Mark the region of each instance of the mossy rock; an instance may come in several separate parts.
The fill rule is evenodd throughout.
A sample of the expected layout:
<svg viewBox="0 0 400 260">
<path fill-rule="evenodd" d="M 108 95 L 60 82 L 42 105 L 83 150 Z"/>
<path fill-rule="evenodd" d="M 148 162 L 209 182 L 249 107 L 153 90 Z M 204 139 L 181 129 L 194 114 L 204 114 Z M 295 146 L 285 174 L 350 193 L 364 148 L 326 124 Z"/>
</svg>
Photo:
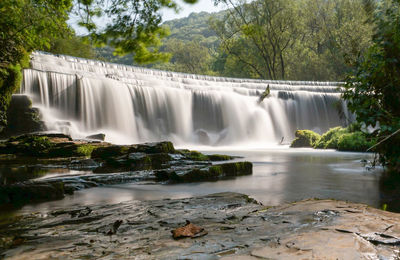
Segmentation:
<svg viewBox="0 0 400 260">
<path fill-rule="evenodd" d="M 173 142 L 166 141 L 162 141 L 164 142 L 150 143 L 140 144 L 132 146 L 130 152 L 141 152 L 149 154 L 158 153 L 175 153 L 175 149 L 172 143 Z"/>
<path fill-rule="evenodd" d="M 233 156 L 223 155 L 218 154 L 206 155 L 200 152 L 194 150 L 180 149 L 182 150 L 177 150 L 176 152 L 183 155 L 188 159 L 194 161 L 220 161 L 231 160 L 235 158 Z"/>
<path fill-rule="evenodd" d="M 295 133 L 296 138 L 293 140 L 290 146 L 291 147 L 312 147 L 320 140 L 321 136 L 317 133 L 314 132 L 310 130 L 297 130 Z"/>
<path fill-rule="evenodd" d="M 360 131 L 356 131 L 358 132 L 348 133 L 344 134 L 339 137 L 338 144 L 338 150 L 343 151 L 355 151 L 364 152 L 369 148 L 373 146 L 376 142 L 374 139 L 369 139 L 366 134 Z"/>
<path fill-rule="evenodd" d="M 229 177 L 233 177 L 252 174 L 252 163 L 248 162 L 236 162 L 230 163 L 220 164 L 202 168 L 196 168 L 184 171 L 169 171 L 167 170 L 155 171 L 155 175 L 158 181 L 184 182 L 214 181 L 225 178 Z"/>
<path fill-rule="evenodd" d="M 112 157 L 119 157 L 123 155 L 126 155 L 130 153 L 144 153 L 148 154 L 171 153 L 175 153 L 174 145 L 170 142 L 159 142 L 157 143 L 149 143 L 134 145 L 111 145 L 97 148 L 91 153 L 92 158 L 96 158 L 105 159 Z"/>
<path fill-rule="evenodd" d="M 91 155 L 92 158 L 106 159 L 112 157 L 116 157 L 124 155 L 129 153 L 129 150 L 131 146 L 113 145 L 108 146 L 100 147 L 94 150 Z"/>
<path fill-rule="evenodd" d="M 209 160 L 214 161 L 225 161 L 234 159 L 235 157 L 227 155 L 215 154 L 211 154 L 213 155 L 207 155 L 209 159 Z"/>
<path fill-rule="evenodd" d="M 330 129 L 325 133 L 321 136 L 320 140 L 314 144 L 314 148 L 325 149 L 338 149 L 338 145 L 339 139 L 343 134 L 347 134 L 349 129 L 340 127 L 336 127 Z"/>
<path fill-rule="evenodd" d="M 110 157 L 105 160 L 101 166 L 94 170 L 95 173 L 102 173 L 125 172 L 129 171 L 150 170 L 154 170 L 161 169 L 165 168 L 169 166 L 168 162 L 172 160 L 172 158 L 169 154 L 165 153 L 152 154 L 138 153 L 131 153 L 131 154 L 119 157 Z"/>
</svg>

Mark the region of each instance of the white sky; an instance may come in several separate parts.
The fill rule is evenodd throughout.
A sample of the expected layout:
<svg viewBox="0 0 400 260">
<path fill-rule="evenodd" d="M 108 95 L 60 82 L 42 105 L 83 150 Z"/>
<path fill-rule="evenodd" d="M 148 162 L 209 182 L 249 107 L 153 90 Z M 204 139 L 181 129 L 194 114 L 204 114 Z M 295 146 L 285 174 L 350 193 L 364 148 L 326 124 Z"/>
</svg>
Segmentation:
<svg viewBox="0 0 400 260">
<path fill-rule="evenodd" d="M 200 0 L 195 4 L 187 4 L 185 3 L 181 0 L 177 0 L 178 4 L 181 8 L 180 12 L 177 14 L 172 10 L 167 10 L 163 11 L 163 20 L 165 21 L 180 18 L 189 16 L 190 13 L 194 12 L 196 13 L 204 11 L 209 12 L 216 12 L 224 9 L 224 5 L 222 3 L 218 6 L 214 6 L 214 1 L 212 0 Z"/>
<path fill-rule="evenodd" d="M 195 4 L 187 4 L 180 0 L 176 0 L 181 9 L 180 9 L 179 13 L 175 13 L 174 11 L 169 9 L 161 10 L 163 15 L 163 21 L 166 21 L 174 19 L 186 17 L 190 15 L 190 13 L 194 12 L 196 13 L 204 11 L 211 13 L 212 12 L 216 12 L 224 9 L 225 5 L 221 4 L 218 6 L 214 6 L 214 0 L 200 0 Z M 77 18 L 72 16 L 68 22 L 75 30 L 78 35 L 84 35 L 88 32 L 81 27 L 77 26 Z M 100 22 L 101 25 L 101 20 L 96 20 L 96 22 Z"/>
</svg>

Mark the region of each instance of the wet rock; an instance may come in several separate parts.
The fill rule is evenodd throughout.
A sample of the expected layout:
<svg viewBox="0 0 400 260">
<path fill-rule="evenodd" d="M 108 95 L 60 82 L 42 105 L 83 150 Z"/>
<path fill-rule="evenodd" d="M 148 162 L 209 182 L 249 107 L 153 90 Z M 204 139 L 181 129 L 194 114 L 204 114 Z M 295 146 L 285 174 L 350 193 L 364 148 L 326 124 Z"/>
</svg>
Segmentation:
<svg viewBox="0 0 400 260">
<path fill-rule="evenodd" d="M 70 259 L 99 258 L 103 257 L 129 259 L 265 259 L 391 259 L 398 255 L 398 239 L 400 235 L 400 215 L 371 208 L 365 205 L 331 200 L 307 200 L 274 207 L 267 207 L 251 202 L 244 194 L 230 193 L 218 193 L 194 198 L 150 201 L 129 201 L 117 204 L 91 206 L 92 212 L 86 216 L 78 217 L 80 213 L 87 212 L 85 208 L 73 207 L 64 211 L 32 214 L 27 213 L 17 218 L 12 223 L 1 227 L 8 232 L 0 232 L 0 258 L 13 259 L 65 258 Z M 170 231 L 175 230 L 184 237 L 198 236 L 206 232 L 195 233 L 203 229 L 208 231 L 207 236 L 194 239 L 172 239 Z M 305 218 L 313 220 L 322 215 L 327 218 L 323 221 L 304 222 Z M 23 234 L 23 243 L 12 245 L 15 238 L 19 238 Z M 183 219 L 188 219 L 197 224 L 181 225 Z M 103 237 L 109 232 L 117 237 Z M 292 224 L 283 224 L 288 218 Z M 122 224 L 121 215 L 126 219 Z M 341 232 L 337 230 L 347 230 L 350 232 Z M 73 218 L 70 213 L 76 211 Z M 229 224 L 223 223 L 230 220 Z"/>
<path fill-rule="evenodd" d="M 168 170 L 154 171 L 156 178 L 160 181 L 164 181 L 168 180 L 172 182 L 188 182 L 205 181 L 209 181 L 221 179 L 230 177 L 234 177 L 244 175 L 252 175 L 252 164 L 249 162 L 236 162 L 234 163 L 227 163 L 215 165 L 210 166 L 202 168 L 197 168 L 186 170 L 180 171 Z"/>
<path fill-rule="evenodd" d="M 100 164 L 92 159 L 84 159 L 80 160 L 73 160 L 68 166 L 69 169 L 84 170 L 96 169 L 97 168 L 101 165 Z"/>
<path fill-rule="evenodd" d="M 90 135 L 85 138 L 89 139 L 104 141 L 105 139 L 105 134 L 100 133 L 98 134 Z"/>
<path fill-rule="evenodd" d="M 201 234 L 205 235 L 206 233 L 204 229 L 204 228 L 197 226 L 191 223 L 187 219 L 186 224 L 186 225 L 182 227 L 180 227 L 172 231 L 171 232 L 173 236 L 174 239 L 176 239 L 188 237 L 197 237 Z"/>
<path fill-rule="evenodd" d="M 216 154 L 208 155 L 204 154 L 194 150 L 180 149 L 182 150 L 177 150 L 177 152 L 185 157 L 186 159 L 194 161 L 220 161 L 231 160 L 235 158 L 237 158 L 236 157 L 225 155 Z"/>
<path fill-rule="evenodd" d="M 60 182 L 48 183 L 35 183 L 25 182 L 27 183 L 22 183 L 7 185 L 0 186 L 0 204 L 23 204 L 34 201 L 53 200 L 60 199 L 64 197 L 64 183 Z"/>
<path fill-rule="evenodd" d="M 196 131 L 195 134 L 196 135 L 199 142 L 204 145 L 209 145 L 211 142 L 211 140 L 208 134 L 205 130 L 201 129 L 200 129 Z"/>
<path fill-rule="evenodd" d="M 41 114 L 37 108 L 32 108 L 32 102 L 28 96 L 24 95 L 13 95 L 10 102 L 10 105 L 7 111 L 7 124 L 4 130 L 0 134 L 0 138 L 7 138 L 12 136 L 35 132 L 44 131 L 47 130 L 43 121 L 41 121 Z"/>
<path fill-rule="evenodd" d="M 105 234 L 107 235 L 111 235 L 109 236 L 116 234 L 118 229 L 119 229 L 120 225 L 124 222 L 121 220 L 116 220 L 113 224 L 111 229 L 109 229 L 109 231 Z"/>
</svg>

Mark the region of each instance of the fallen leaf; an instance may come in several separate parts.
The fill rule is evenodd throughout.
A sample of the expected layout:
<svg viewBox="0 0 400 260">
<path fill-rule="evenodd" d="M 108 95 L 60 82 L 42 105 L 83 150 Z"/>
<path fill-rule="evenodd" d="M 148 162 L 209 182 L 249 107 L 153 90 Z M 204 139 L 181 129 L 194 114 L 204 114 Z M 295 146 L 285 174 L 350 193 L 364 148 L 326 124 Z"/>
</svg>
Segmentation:
<svg viewBox="0 0 400 260">
<path fill-rule="evenodd" d="M 182 227 L 180 227 L 172 231 L 173 237 L 175 239 L 187 237 L 196 237 L 196 235 L 204 231 L 204 228 L 197 226 L 191 223 L 189 222 L 191 221 L 186 221 L 186 225 Z"/>
</svg>

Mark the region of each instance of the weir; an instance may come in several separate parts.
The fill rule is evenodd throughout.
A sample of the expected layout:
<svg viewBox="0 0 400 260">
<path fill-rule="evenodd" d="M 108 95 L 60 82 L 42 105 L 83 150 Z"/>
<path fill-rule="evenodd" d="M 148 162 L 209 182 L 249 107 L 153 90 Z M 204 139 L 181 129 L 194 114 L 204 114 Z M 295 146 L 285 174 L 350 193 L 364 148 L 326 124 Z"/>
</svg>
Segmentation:
<svg viewBox="0 0 400 260">
<path fill-rule="evenodd" d="M 61 131 L 75 138 L 82 138 L 91 134 L 106 133 L 106 141 L 123 144 L 156 141 L 169 140 L 178 145 L 247 146 L 256 146 L 277 145 L 283 138 L 286 143 L 292 140 L 296 129 L 310 129 L 321 133 L 335 126 L 344 125 L 351 116 L 348 112 L 345 102 L 340 100 L 339 82 L 320 82 L 274 81 L 217 77 L 170 72 L 71 57 L 34 52 L 31 58 L 31 69 L 25 69 L 21 92 L 30 95 L 33 101 L 33 105 L 41 109 L 46 125 L 50 131 Z M 263 102 L 258 103 L 259 97 L 269 85 L 271 93 Z"/>
</svg>

